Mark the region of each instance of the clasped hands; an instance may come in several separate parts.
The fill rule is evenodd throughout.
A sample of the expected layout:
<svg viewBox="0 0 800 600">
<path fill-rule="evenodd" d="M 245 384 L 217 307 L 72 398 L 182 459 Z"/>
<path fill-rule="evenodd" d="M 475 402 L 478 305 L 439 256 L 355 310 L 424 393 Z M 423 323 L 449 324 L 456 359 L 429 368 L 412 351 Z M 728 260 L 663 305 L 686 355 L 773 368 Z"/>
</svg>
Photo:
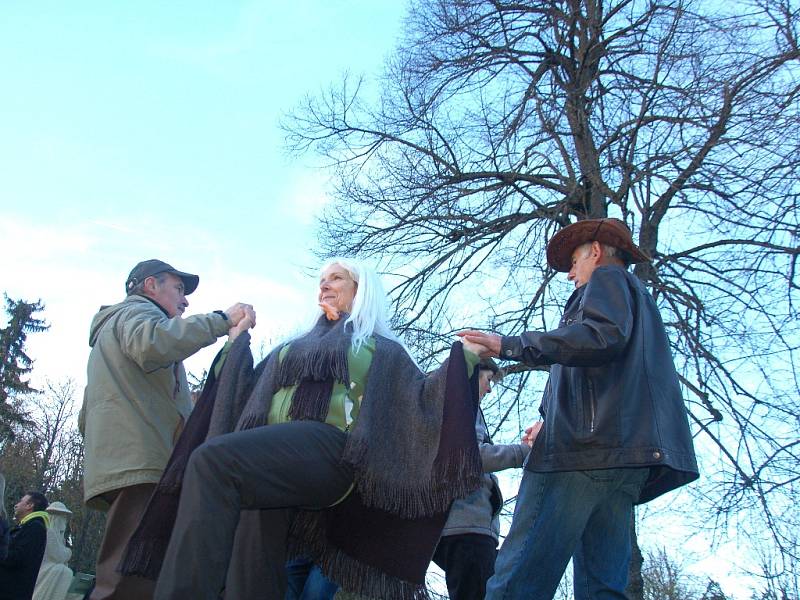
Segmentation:
<svg viewBox="0 0 800 600">
<path fill-rule="evenodd" d="M 243 303 L 237 303 L 225 311 L 228 320 L 231 325 L 228 334 L 231 342 L 240 334 L 256 325 L 256 314 L 252 305 Z"/>
</svg>

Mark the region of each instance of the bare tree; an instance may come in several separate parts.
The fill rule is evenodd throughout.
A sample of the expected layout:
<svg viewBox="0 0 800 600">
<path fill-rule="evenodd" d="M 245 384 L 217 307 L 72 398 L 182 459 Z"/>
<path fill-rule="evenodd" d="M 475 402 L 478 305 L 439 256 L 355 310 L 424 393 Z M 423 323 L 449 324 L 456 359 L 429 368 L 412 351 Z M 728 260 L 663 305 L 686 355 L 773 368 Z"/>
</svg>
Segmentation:
<svg viewBox="0 0 800 600">
<path fill-rule="evenodd" d="M 655 260 L 634 270 L 654 294 L 667 324 L 702 457 L 703 478 L 695 487 L 697 524 L 723 535 L 728 525 L 743 518 L 768 532 L 781 557 L 798 557 L 792 531 L 800 527 L 794 507 L 800 475 L 800 413 L 798 406 L 797 258 L 800 253 L 798 217 L 800 14 L 795 0 L 755 0 L 727 3 L 669 0 L 418 0 L 410 8 L 404 36 L 377 86 L 348 77 L 325 93 L 309 97 L 285 123 L 290 147 L 297 152 L 314 151 L 326 158 L 334 173 L 336 201 L 321 219 L 321 253 L 370 256 L 397 279 L 392 291 L 399 325 L 427 358 L 435 355 L 455 328 L 480 325 L 508 334 L 553 326 L 566 290 L 544 263 L 543 249 L 554 232 L 577 219 L 618 215 L 630 225 L 640 246 Z M 536 400 L 511 378 L 507 383 L 506 401 L 529 407 Z M 525 381 L 541 385 L 542 375 L 524 373 Z"/>
<path fill-rule="evenodd" d="M 0 445 L 0 471 L 5 474 L 8 486 L 7 499 L 18 499 L 26 490 L 39 490 L 46 494 L 49 500 L 63 502 L 73 513 L 69 523 L 68 541 L 74 550 L 69 566 L 78 571 L 93 571 L 97 551 L 103 529 L 104 518 L 102 514 L 85 507 L 83 501 L 83 440 L 77 428 L 75 381 L 67 380 L 59 383 L 48 382 L 43 393 L 31 395 L 15 408 L 25 419 L 14 426 L 13 435 Z"/>
<path fill-rule="evenodd" d="M 762 545 L 758 548 L 760 572 L 754 574 L 761 582 L 759 589 L 754 591 L 752 596 L 753 600 L 800 600 L 800 561 L 796 560 L 787 561 L 784 557 L 777 555 L 774 549 L 768 546 Z M 796 530 L 793 535 L 797 536 Z"/>
<path fill-rule="evenodd" d="M 66 380 L 59 383 L 47 382 L 45 393 L 31 396 L 26 403 L 30 424 L 25 428 L 27 441 L 34 449 L 34 470 L 33 475 L 36 487 L 43 490 L 50 490 L 63 479 L 72 462 L 76 439 L 80 437 L 75 425 L 77 415 L 75 408 L 75 384 L 73 380 Z"/>
<path fill-rule="evenodd" d="M 687 600 L 700 597 L 696 592 L 696 581 L 691 577 L 686 575 L 684 568 L 670 557 L 664 548 L 662 548 L 648 555 L 646 566 L 643 570 L 644 596 L 645 600 Z"/>
</svg>

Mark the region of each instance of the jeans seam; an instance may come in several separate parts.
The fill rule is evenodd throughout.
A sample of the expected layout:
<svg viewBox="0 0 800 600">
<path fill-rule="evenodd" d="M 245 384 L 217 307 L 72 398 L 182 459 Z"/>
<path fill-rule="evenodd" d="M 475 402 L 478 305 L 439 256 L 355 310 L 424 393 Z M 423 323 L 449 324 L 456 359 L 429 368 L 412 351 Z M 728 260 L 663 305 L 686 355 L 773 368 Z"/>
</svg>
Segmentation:
<svg viewBox="0 0 800 600">
<path fill-rule="evenodd" d="M 535 513 L 537 518 L 541 511 L 542 500 L 544 493 L 544 485 L 543 478 L 537 474 L 537 487 L 535 497 Z M 521 550 L 517 555 L 513 563 L 515 567 L 520 564 L 522 556 L 528 554 L 528 548 L 532 540 L 529 532 L 526 532 L 524 538 Z M 510 577 L 504 585 L 503 595 L 503 599 L 518 600 L 510 598 L 510 583 L 514 580 Z M 532 521 L 533 522 L 537 521 L 535 517 Z"/>
</svg>

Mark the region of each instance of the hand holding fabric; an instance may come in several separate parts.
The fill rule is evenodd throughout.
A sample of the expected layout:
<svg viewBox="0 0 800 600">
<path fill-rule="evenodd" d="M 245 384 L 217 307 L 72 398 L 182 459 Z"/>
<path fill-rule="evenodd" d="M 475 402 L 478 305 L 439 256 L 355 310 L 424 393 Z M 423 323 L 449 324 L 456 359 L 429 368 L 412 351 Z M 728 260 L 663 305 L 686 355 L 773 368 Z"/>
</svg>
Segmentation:
<svg viewBox="0 0 800 600">
<path fill-rule="evenodd" d="M 461 341 L 465 349 L 469 351 L 478 356 L 483 357 L 488 355 L 489 349 L 485 346 L 479 343 L 477 343 L 465 338 L 462 338 Z"/>
<path fill-rule="evenodd" d="M 465 330 L 455 334 L 462 338 L 462 342 L 475 344 L 481 347 L 483 351 L 477 352 L 481 358 L 494 357 L 499 357 L 501 348 L 501 336 L 496 334 L 483 332 L 476 330 Z"/>
<path fill-rule="evenodd" d="M 255 313 L 252 305 L 239 302 L 232 306 L 224 312 L 232 326 L 238 325 L 241 320 L 248 316 L 252 316 L 253 324 L 255 326 Z"/>
<path fill-rule="evenodd" d="M 229 330 L 229 341 L 233 341 L 243 332 L 256 326 L 256 314 L 252 306 L 242 304 L 243 315 L 242 318 L 237 321 Z"/>
</svg>

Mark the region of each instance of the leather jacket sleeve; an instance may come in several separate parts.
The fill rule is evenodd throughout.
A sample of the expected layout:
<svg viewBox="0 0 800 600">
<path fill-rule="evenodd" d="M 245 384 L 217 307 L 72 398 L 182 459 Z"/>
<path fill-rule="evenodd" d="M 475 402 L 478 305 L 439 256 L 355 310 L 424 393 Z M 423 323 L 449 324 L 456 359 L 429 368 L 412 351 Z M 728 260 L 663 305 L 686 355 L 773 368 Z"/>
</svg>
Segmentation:
<svg viewBox="0 0 800 600">
<path fill-rule="evenodd" d="M 525 332 L 518 336 L 503 336 L 500 357 L 504 359 L 520 361 L 531 366 L 557 364 L 568 366 L 597 366 L 614 360 L 624 349 L 631 335 L 634 321 L 633 308 L 633 297 L 622 269 L 618 267 L 598 267 L 582 290 L 578 289 L 570 298 L 559 328 L 545 332 Z"/>
</svg>

